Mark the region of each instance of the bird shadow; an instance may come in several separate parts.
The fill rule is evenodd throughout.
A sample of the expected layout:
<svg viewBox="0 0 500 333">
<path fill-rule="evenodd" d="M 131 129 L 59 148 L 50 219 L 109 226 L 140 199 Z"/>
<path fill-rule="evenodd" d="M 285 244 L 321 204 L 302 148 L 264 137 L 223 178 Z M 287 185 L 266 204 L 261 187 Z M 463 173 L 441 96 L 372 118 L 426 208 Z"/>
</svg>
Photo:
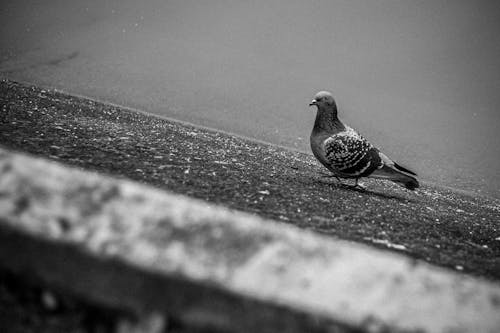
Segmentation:
<svg viewBox="0 0 500 333">
<path fill-rule="evenodd" d="M 325 179 L 319 179 L 315 178 L 314 181 L 319 184 L 326 184 L 335 186 L 336 188 L 348 190 L 362 194 L 379 197 L 379 198 L 396 200 L 402 202 L 415 202 L 413 200 L 400 196 L 394 194 L 390 194 L 382 192 L 371 190 L 352 185 L 347 184 L 337 181 L 332 182 Z"/>
</svg>

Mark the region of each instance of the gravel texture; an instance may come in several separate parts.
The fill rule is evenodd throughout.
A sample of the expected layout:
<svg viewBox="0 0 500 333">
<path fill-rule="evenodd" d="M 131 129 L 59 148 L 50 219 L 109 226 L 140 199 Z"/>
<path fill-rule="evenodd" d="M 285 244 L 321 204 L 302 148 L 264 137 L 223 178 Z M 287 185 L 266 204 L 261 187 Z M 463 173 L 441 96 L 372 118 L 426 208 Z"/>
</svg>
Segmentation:
<svg viewBox="0 0 500 333">
<path fill-rule="evenodd" d="M 493 280 L 500 280 L 500 201 L 449 189 L 426 183 L 416 192 L 410 192 L 394 184 L 376 180 L 365 180 L 366 191 L 355 189 L 323 176 L 324 171 L 311 155 L 230 135 L 144 114 L 123 108 L 11 81 L 1 81 L 0 86 L 0 145 L 7 148 L 41 156 L 70 165 L 134 180 L 174 192 L 190 196 L 316 231 L 330 236 L 369 244 L 392 251 L 401 252 L 418 259 Z M 18 328 L 14 331 L 50 331 L 62 325 L 64 331 L 94 331 L 85 320 L 90 317 L 92 325 L 106 327 L 108 320 L 95 317 L 92 308 L 74 305 L 64 306 L 55 314 L 44 311 L 39 299 L 39 289 L 21 284 L 3 273 L 0 282 L 0 315 L 4 318 L 17 318 L 21 324 L 27 320 L 12 314 L 17 308 L 14 303 L 29 309 L 39 325 Z"/>
<path fill-rule="evenodd" d="M 392 183 L 375 180 L 365 180 L 366 190 L 358 190 L 324 176 L 322 168 L 311 155 L 226 134 L 147 115 L 124 108 L 10 81 L 1 81 L 0 86 L 0 144 L 7 148 L 46 157 L 70 165 L 131 179 L 160 188 L 230 207 L 344 239 L 371 244 L 443 266 L 500 281 L 500 200 L 473 195 L 425 183 L 417 192 L 410 192 Z"/>
</svg>

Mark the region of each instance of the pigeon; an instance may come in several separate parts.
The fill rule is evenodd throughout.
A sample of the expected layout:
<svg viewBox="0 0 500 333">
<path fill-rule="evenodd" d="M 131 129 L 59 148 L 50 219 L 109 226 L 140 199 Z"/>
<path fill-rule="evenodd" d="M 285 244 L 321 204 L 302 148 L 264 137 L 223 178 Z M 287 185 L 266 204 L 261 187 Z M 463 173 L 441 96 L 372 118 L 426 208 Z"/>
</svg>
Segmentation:
<svg viewBox="0 0 500 333">
<path fill-rule="evenodd" d="M 405 168 L 393 161 L 375 147 L 355 130 L 338 120 L 336 103 L 331 93 L 326 91 L 321 91 L 316 94 L 309 106 L 317 106 L 317 113 L 313 129 L 310 138 L 311 149 L 315 157 L 330 171 L 332 176 L 338 178 L 355 179 L 355 187 L 363 187 L 358 184 L 359 177 L 369 177 L 390 180 L 410 190 L 414 190 L 420 186 L 415 173 Z"/>
</svg>

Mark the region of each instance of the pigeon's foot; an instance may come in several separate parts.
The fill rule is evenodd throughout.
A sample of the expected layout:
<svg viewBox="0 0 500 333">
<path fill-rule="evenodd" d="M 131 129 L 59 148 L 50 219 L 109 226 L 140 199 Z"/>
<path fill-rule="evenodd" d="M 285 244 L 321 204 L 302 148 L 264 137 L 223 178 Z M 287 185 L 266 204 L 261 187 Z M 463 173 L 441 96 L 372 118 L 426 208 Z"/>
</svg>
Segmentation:
<svg viewBox="0 0 500 333">
<path fill-rule="evenodd" d="M 358 189 L 363 191 L 367 190 L 367 188 L 364 184 L 360 183 L 356 184 L 352 187 L 355 189 Z"/>
<path fill-rule="evenodd" d="M 333 174 L 321 173 L 321 174 L 324 179 L 328 179 L 335 178 L 340 185 L 355 189 L 362 190 L 366 190 L 366 186 L 362 183 L 359 183 L 359 178 L 356 178 L 355 180 L 355 184 L 353 185 L 348 184 L 343 181 L 342 178 L 339 177 Z"/>
<path fill-rule="evenodd" d="M 366 190 L 366 187 L 363 183 L 359 183 L 359 179 L 357 178 L 355 180 L 355 184 L 351 186 L 355 189 L 364 190 L 362 191 Z"/>
</svg>

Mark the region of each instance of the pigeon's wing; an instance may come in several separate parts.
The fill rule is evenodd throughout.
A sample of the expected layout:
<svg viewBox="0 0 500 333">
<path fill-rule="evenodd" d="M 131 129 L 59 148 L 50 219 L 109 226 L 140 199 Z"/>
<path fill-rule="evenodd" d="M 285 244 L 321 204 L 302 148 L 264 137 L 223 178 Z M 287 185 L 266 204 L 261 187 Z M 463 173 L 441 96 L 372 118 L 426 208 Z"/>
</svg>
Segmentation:
<svg viewBox="0 0 500 333">
<path fill-rule="evenodd" d="M 370 174 L 375 170 L 382 166 L 382 160 L 378 150 L 359 134 L 350 128 L 345 131 L 332 135 L 325 140 L 323 145 L 326 159 L 329 165 L 330 169 L 346 177 L 365 177 Z"/>
</svg>

